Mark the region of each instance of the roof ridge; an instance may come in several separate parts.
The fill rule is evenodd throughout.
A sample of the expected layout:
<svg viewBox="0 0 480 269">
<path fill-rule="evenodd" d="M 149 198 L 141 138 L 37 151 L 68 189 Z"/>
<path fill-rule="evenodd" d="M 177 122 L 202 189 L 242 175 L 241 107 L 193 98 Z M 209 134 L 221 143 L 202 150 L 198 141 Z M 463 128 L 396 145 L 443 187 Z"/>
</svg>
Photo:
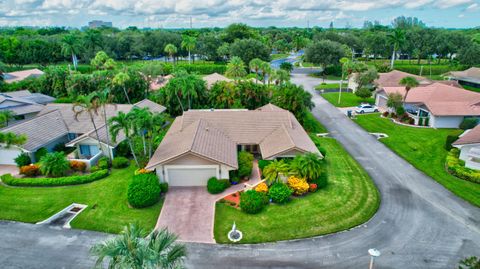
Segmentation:
<svg viewBox="0 0 480 269">
<path fill-rule="evenodd" d="M 196 121 L 197 125 L 195 129 L 195 132 L 194 132 L 191 145 L 190 144 L 189 149 L 188 151 L 192 151 L 193 149 L 193 145 L 194 145 L 197 138 L 198 131 L 200 127 L 201 122 L 202 124 L 202 119 L 200 119 Z"/>
<path fill-rule="evenodd" d="M 27 120 L 14 125 L 3 129 L 1 130 L 4 131 L 11 128 L 20 126 L 28 123 L 39 118 L 49 115 L 51 113 L 55 112 L 59 112 L 58 108 L 53 110 L 49 111 L 41 115 L 39 115 Z M 63 122 L 63 118 L 61 115 L 60 117 L 60 119 L 61 117 Z M 65 126 L 67 125 L 64 122 Z M 68 128 L 67 129 L 68 131 Z"/>
</svg>

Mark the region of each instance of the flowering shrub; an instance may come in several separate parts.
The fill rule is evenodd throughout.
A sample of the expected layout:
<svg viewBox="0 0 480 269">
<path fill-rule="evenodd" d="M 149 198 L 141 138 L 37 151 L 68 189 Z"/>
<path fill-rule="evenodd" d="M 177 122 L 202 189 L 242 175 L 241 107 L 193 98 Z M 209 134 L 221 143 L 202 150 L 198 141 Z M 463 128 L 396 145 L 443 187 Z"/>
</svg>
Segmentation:
<svg viewBox="0 0 480 269">
<path fill-rule="evenodd" d="M 84 172 L 86 169 L 86 163 L 79 161 L 72 160 L 71 162 L 70 160 L 70 167 L 73 171 L 77 171 Z"/>
<path fill-rule="evenodd" d="M 309 185 L 309 192 L 316 192 L 317 190 L 317 184 L 312 183 L 310 184 Z"/>
<path fill-rule="evenodd" d="M 302 195 L 308 192 L 309 190 L 309 185 L 306 181 L 305 179 L 296 177 L 294 176 L 292 176 L 288 178 L 287 183 L 288 187 L 289 187 L 293 190 L 293 194 L 296 195 Z"/>
<path fill-rule="evenodd" d="M 269 192 L 268 191 L 268 187 L 266 183 L 262 182 L 263 183 L 258 184 L 256 188 L 255 187 L 255 191 L 265 193 Z"/>
<path fill-rule="evenodd" d="M 273 184 L 270 188 L 268 192 L 268 197 L 274 202 L 279 204 L 288 202 L 290 199 L 290 197 L 293 192 L 286 184 L 279 182 Z"/>
<path fill-rule="evenodd" d="M 34 164 L 32 164 L 30 165 L 22 166 L 20 169 L 20 174 L 24 175 L 28 177 L 31 177 L 36 176 L 40 174 L 39 166 Z"/>
<path fill-rule="evenodd" d="M 146 174 L 154 172 L 152 170 L 148 170 L 144 168 L 140 169 L 135 170 L 134 174 L 136 175 L 141 174 Z"/>
</svg>

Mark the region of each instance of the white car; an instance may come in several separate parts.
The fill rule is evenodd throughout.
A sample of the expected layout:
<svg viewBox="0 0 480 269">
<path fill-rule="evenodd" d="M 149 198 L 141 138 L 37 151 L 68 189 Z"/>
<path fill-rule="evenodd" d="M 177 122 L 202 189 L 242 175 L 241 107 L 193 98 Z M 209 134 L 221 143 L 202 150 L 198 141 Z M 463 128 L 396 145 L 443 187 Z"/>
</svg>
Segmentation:
<svg viewBox="0 0 480 269">
<path fill-rule="evenodd" d="M 357 113 L 362 114 L 366 113 L 379 112 L 377 106 L 368 104 L 362 104 L 358 106 L 357 107 L 355 111 Z"/>
</svg>

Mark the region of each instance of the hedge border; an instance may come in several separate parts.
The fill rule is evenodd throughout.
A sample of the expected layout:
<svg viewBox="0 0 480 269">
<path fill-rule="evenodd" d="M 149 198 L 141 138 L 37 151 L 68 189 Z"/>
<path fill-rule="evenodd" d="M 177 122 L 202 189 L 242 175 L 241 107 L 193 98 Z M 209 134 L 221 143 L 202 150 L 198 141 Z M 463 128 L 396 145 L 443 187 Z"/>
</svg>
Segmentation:
<svg viewBox="0 0 480 269">
<path fill-rule="evenodd" d="M 42 187 L 51 186 L 58 186 L 77 185 L 92 182 L 104 178 L 109 175 L 109 171 L 106 169 L 89 174 L 85 175 L 80 175 L 64 177 L 52 178 L 16 178 L 9 174 L 5 174 L 0 177 L 3 183 L 12 186 Z"/>
</svg>

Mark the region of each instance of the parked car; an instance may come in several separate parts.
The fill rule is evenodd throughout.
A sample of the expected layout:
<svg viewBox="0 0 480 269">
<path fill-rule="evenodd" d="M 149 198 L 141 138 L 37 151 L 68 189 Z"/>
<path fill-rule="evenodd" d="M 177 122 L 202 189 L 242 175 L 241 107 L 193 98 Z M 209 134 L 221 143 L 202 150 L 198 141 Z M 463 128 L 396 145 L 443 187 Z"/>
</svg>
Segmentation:
<svg viewBox="0 0 480 269">
<path fill-rule="evenodd" d="M 356 107 L 358 108 L 354 111 L 357 113 L 362 114 L 366 113 L 379 112 L 377 106 L 368 104 L 362 104 Z"/>
</svg>

